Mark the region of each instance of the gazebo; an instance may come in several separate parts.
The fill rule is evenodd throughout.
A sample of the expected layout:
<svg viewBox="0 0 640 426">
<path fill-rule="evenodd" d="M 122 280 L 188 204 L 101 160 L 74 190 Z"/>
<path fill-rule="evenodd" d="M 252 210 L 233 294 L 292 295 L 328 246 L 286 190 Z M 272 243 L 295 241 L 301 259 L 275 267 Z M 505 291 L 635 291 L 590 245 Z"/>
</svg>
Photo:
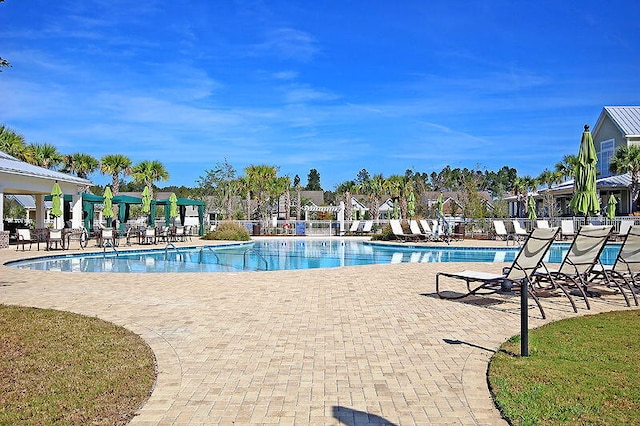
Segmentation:
<svg viewBox="0 0 640 426">
<path fill-rule="evenodd" d="M 71 197 L 71 207 L 65 210 L 65 217 L 70 218 L 73 227 L 80 227 L 82 219 L 82 209 L 81 196 L 85 188 L 93 184 L 89 180 L 33 165 L 19 160 L 12 156 L 0 151 L 0 215 L 3 219 L 0 223 L 0 248 L 8 246 L 8 232 L 4 232 L 4 220 L 3 207 L 5 194 L 20 195 L 35 195 L 36 209 L 35 227 L 44 227 L 45 221 L 45 208 L 44 197 L 51 193 L 53 185 L 57 181 L 63 193 Z M 65 207 L 69 207 L 68 203 L 64 203 Z"/>
</svg>

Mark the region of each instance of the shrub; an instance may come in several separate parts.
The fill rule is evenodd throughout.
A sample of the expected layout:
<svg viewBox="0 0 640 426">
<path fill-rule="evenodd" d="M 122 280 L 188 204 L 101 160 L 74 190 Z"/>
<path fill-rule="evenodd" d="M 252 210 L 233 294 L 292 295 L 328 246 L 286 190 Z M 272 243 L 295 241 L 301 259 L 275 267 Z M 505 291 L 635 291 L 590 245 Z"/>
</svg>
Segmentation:
<svg viewBox="0 0 640 426">
<path fill-rule="evenodd" d="M 382 228 L 381 233 L 374 234 L 371 239 L 373 240 L 384 241 L 389 241 L 396 240 L 397 238 L 391 229 L 391 226 L 387 224 Z"/>
<path fill-rule="evenodd" d="M 217 226 L 215 231 L 207 233 L 202 239 L 209 240 L 220 240 L 243 241 L 250 241 L 250 236 L 248 230 L 240 224 L 233 222 L 220 222 Z"/>
</svg>

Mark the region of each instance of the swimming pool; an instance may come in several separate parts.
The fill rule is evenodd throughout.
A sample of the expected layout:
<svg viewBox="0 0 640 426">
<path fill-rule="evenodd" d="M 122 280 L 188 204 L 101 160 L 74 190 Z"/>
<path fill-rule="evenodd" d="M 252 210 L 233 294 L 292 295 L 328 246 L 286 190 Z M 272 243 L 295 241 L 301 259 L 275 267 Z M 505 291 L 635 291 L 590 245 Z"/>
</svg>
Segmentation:
<svg viewBox="0 0 640 426">
<path fill-rule="evenodd" d="M 342 239 L 314 240 L 289 240 L 265 240 L 221 246 L 211 246 L 176 249 L 172 247 L 162 249 L 51 256 L 7 263 L 11 267 L 23 269 L 74 272 L 162 273 L 169 272 L 229 272 L 308 269 L 377 264 L 432 262 L 513 262 L 519 247 L 487 248 L 471 248 L 440 246 L 384 245 L 367 242 Z M 569 243 L 555 243 L 551 249 L 545 261 L 552 263 L 559 263 L 568 249 Z M 600 259 L 606 264 L 613 264 L 619 250 L 620 244 L 611 244 L 606 247 Z"/>
</svg>

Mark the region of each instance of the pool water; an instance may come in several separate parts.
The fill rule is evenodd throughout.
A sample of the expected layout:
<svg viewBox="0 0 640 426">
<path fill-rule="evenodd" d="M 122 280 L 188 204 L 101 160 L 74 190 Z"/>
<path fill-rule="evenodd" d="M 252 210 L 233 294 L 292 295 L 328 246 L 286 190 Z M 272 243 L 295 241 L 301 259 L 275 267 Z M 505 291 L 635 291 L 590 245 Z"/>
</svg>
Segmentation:
<svg viewBox="0 0 640 426">
<path fill-rule="evenodd" d="M 513 262 L 519 247 L 489 248 L 469 248 L 442 246 L 423 247 L 409 245 L 391 246 L 341 239 L 315 240 L 263 240 L 250 243 L 177 249 L 170 247 L 163 249 L 52 256 L 8 263 L 12 267 L 23 269 L 74 272 L 162 273 L 167 272 L 230 272 L 327 268 L 375 264 L 431 262 Z M 569 247 L 569 243 L 558 243 L 553 245 L 545 260 L 550 263 L 560 263 Z M 613 264 L 620 248 L 620 244 L 611 244 L 606 247 L 600 258 L 604 264 Z"/>
</svg>

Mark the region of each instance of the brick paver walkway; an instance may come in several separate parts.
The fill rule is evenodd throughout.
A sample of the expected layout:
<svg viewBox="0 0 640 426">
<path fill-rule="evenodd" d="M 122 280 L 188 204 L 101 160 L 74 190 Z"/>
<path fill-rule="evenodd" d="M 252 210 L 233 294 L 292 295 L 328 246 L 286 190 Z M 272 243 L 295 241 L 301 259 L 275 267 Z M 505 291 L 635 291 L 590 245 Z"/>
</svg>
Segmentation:
<svg viewBox="0 0 640 426">
<path fill-rule="evenodd" d="M 486 366 L 493 352 L 506 338 L 519 333 L 518 304 L 482 299 L 475 303 L 445 301 L 433 296 L 435 272 L 468 269 L 499 271 L 501 265 L 425 263 L 279 272 L 191 274 L 79 274 L 17 270 L 0 265 L 0 303 L 59 309 L 98 317 L 119 324 L 141 335 L 149 343 L 157 358 L 159 374 L 154 392 L 132 423 L 141 425 L 204 424 L 351 425 L 386 424 L 409 425 L 458 424 L 474 425 L 505 424 L 492 403 L 486 381 Z M 544 300 L 550 321 L 574 315 L 564 300 Z M 592 312 L 626 308 L 615 295 L 593 301 Z M 29 255 L 12 249 L 0 251 L 0 263 Z M 531 327 L 543 324 L 536 309 L 531 309 Z M 580 315 L 589 312 L 580 306 Z"/>
</svg>

